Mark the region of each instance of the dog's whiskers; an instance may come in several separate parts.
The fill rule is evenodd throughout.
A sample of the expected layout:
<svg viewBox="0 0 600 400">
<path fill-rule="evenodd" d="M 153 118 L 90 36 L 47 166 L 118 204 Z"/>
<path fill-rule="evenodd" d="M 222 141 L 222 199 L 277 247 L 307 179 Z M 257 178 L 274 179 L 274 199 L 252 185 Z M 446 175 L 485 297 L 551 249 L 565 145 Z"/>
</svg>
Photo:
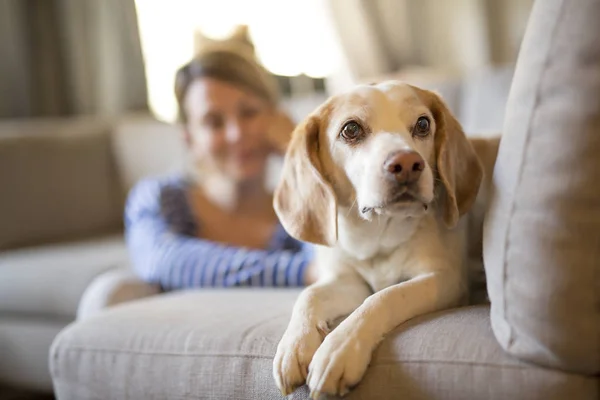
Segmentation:
<svg viewBox="0 0 600 400">
<path fill-rule="evenodd" d="M 357 201 L 357 197 L 355 197 L 350 207 L 347 212 L 346 217 L 348 217 L 352 209 L 356 204 Z"/>
</svg>

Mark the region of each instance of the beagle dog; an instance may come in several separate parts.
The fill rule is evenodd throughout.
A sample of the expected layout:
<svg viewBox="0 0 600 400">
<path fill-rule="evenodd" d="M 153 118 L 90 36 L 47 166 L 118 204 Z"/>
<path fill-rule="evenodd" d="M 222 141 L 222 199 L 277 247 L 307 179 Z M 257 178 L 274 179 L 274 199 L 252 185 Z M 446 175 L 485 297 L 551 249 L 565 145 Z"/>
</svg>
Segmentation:
<svg viewBox="0 0 600 400">
<path fill-rule="evenodd" d="M 318 245 L 316 261 L 319 271 L 319 280 L 303 290 L 296 301 L 289 324 L 278 346 L 273 365 L 273 374 L 277 385 L 285 396 L 306 382 L 314 399 L 321 394 L 344 395 L 361 380 L 369 364 L 372 352 L 385 335 L 402 323 L 419 315 L 461 305 L 467 301 L 468 273 L 467 218 L 462 218 L 475 203 L 484 175 L 484 165 L 456 119 L 437 94 L 397 81 L 387 81 L 378 84 L 358 86 L 351 91 L 331 98 L 310 115 L 294 132 L 286 153 L 282 175 L 274 197 L 274 208 L 285 229 L 295 238 Z M 498 145 L 481 139 L 477 146 L 494 157 Z"/>
</svg>

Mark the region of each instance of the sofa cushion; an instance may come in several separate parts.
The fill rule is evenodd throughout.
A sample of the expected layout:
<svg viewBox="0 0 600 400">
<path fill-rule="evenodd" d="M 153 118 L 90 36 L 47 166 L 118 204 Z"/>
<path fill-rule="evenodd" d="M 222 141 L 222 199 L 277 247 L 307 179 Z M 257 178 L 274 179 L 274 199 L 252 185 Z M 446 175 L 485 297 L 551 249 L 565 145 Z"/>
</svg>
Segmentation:
<svg viewBox="0 0 600 400">
<path fill-rule="evenodd" d="M 571 371 L 592 374 L 600 374 L 600 39 L 600 0 L 544 0 L 535 3 L 521 49 L 507 108 L 505 126 L 493 179 L 495 188 L 484 231 L 484 253 L 494 332 L 500 343 L 511 354 L 536 363 Z"/>
<path fill-rule="evenodd" d="M 460 111 L 458 118 L 466 132 L 480 136 L 496 135 L 501 132 L 505 116 L 505 111 L 514 71 L 514 65 L 508 65 L 484 67 L 470 72 L 466 74 L 462 83 L 461 92 Z"/>
<path fill-rule="evenodd" d="M 62 244 L 56 244 L 0 252 L 0 313 L 50 317 L 63 317 L 66 322 L 75 318 L 79 301 L 86 288 L 94 278 L 103 272 L 115 268 L 128 266 L 128 256 L 122 235 L 115 235 L 100 238 Z"/>
<path fill-rule="evenodd" d="M 118 230 L 122 220 L 122 198 L 119 194 L 115 168 L 113 164 L 108 121 L 90 118 L 48 119 L 0 122 L 0 185 L 2 193 L 0 197 L 0 220 L 2 224 L 0 231 L 0 249 L 66 239 Z"/>
<path fill-rule="evenodd" d="M 56 396 L 63 400 L 112 399 L 282 399 L 272 377 L 272 362 L 276 347 L 288 323 L 292 307 L 298 293 L 294 290 L 241 289 L 235 290 L 204 290 L 172 293 L 117 306 L 71 325 L 59 334 L 51 348 L 50 365 Z M 566 398 L 593 399 L 597 392 L 595 379 L 533 367 L 513 359 L 504 353 L 492 335 L 486 306 L 450 310 L 414 319 L 395 330 L 379 347 L 364 379 L 347 398 L 352 399 L 418 399 L 562 399 Z M 305 399 L 309 396 L 306 387 L 302 387 L 290 398 Z"/>
</svg>

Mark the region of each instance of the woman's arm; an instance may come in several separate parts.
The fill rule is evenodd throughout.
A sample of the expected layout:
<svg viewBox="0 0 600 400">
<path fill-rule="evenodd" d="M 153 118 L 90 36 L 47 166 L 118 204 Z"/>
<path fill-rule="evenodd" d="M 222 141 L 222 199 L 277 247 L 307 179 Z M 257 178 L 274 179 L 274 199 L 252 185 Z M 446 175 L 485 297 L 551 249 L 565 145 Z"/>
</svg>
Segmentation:
<svg viewBox="0 0 600 400">
<path fill-rule="evenodd" d="M 135 271 L 141 278 L 150 283 L 159 283 L 165 290 L 195 287 L 215 287 L 244 285 L 259 286 L 301 286 L 305 284 L 305 271 L 312 258 L 311 246 L 303 246 L 303 251 L 271 251 L 255 250 L 229 246 L 172 232 L 162 214 L 160 205 L 161 185 L 158 181 L 144 180 L 133 189 L 128 198 L 125 215 L 126 238 Z"/>
</svg>

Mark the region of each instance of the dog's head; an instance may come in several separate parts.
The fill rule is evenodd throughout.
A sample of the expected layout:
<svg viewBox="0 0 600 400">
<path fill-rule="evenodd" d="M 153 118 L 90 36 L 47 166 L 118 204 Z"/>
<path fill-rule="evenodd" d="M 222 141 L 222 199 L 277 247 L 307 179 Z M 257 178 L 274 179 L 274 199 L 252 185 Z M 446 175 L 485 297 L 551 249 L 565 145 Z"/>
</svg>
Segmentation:
<svg viewBox="0 0 600 400">
<path fill-rule="evenodd" d="M 281 180 L 275 192 L 274 207 L 283 225 L 290 234 L 300 240 L 330 246 L 336 244 L 338 207 L 343 207 L 369 221 L 376 215 L 401 215 L 419 217 L 435 208 L 448 228 L 454 227 L 460 217 L 468 211 L 476 197 L 482 176 L 482 167 L 460 125 L 440 98 L 432 92 L 396 81 L 358 87 L 348 93 L 333 97 L 321 106 L 296 128 L 286 154 Z"/>
</svg>

